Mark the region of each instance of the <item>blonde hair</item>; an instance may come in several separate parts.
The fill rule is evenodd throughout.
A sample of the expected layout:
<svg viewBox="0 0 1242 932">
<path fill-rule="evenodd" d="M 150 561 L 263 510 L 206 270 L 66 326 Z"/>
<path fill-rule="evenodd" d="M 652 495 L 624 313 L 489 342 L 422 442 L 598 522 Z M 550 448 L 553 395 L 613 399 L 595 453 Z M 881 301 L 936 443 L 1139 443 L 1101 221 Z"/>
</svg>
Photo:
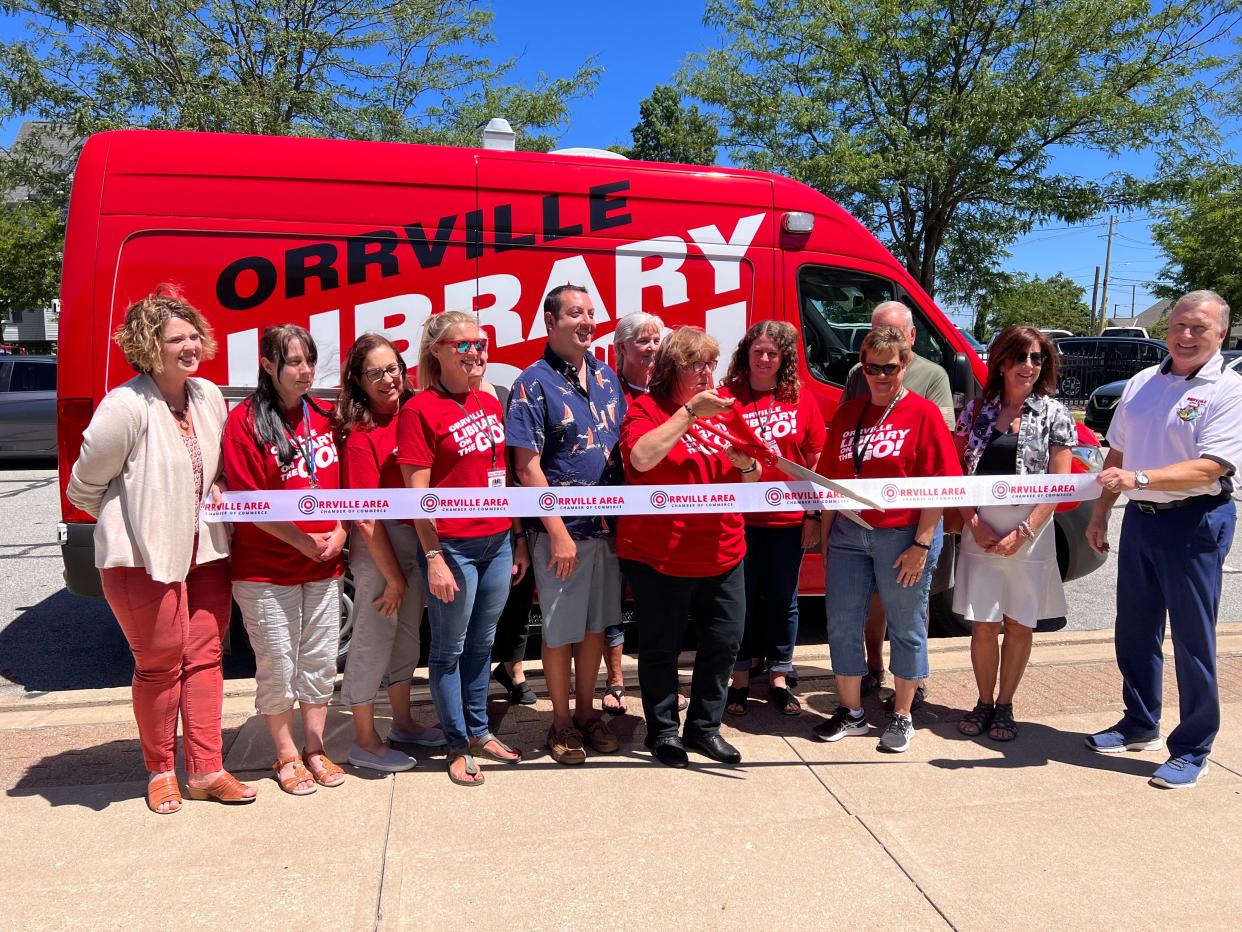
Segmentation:
<svg viewBox="0 0 1242 932">
<path fill-rule="evenodd" d="M 113 334 L 113 340 L 123 353 L 130 366 L 139 373 L 156 374 L 163 371 L 162 328 L 169 319 L 180 318 L 195 328 L 201 338 L 203 359 L 210 359 L 215 355 L 216 347 L 212 329 L 200 312 L 183 299 L 179 291 L 173 285 L 161 284 L 148 296 L 133 303 L 126 309 L 124 321 Z"/>
<path fill-rule="evenodd" d="M 692 363 L 719 357 L 719 342 L 701 328 L 687 325 L 679 327 L 667 338 L 661 342 L 656 354 L 648 387 L 651 397 L 659 401 L 666 401 L 672 398 L 677 388 L 680 368 Z"/>
<path fill-rule="evenodd" d="M 477 330 L 478 324 L 475 315 L 459 311 L 445 311 L 428 317 L 423 326 L 418 357 L 417 377 L 420 390 L 428 388 L 438 383 L 441 378 L 440 364 L 432 352 L 434 345 L 455 327 L 467 325 Z"/>
</svg>

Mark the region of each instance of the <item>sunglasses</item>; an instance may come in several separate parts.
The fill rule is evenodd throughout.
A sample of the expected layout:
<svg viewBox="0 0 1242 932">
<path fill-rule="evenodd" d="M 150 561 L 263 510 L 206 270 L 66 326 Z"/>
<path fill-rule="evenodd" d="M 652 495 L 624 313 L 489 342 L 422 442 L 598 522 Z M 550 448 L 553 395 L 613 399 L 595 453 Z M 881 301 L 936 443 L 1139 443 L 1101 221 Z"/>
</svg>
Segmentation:
<svg viewBox="0 0 1242 932">
<path fill-rule="evenodd" d="M 450 345 L 454 347 L 456 353 L 461 354 L 467 354 L 472 347 L 477 353 L 485 353 L 488 348 L 489 342 L 487 338 L 478 338 L 473 340 L 441 340 L 435 341 L 439 344 Z"/>
<path fill-rule="evenodd" d="M 396 380 L 400 378 L 401 374 L 401 368 L 399 364 L 393 364 L 386 367 L 379 367 L 367 370 L 363 374 L 371 383 L 379 383 L 386 377 Z"/>
<path fill-rule="evenodd" d="M 1046 358 L 1044 353 L 1040 352 L 1030 352 L 1028 353 L 1015 353 L 1013 357 L 1015 362 L 1019 364 L 1025 363 L 1029 360 L 1030 364 L 1034 366 L 1042 366 Z"/>
<path fill-rule="evenodd" d="M 871 376 L 883 376 L 890 377 L 899 372 L 902 368 L 900 364 L 879 364 L 865 363 L 862 368 L 865 374 Z"/>
</svg>

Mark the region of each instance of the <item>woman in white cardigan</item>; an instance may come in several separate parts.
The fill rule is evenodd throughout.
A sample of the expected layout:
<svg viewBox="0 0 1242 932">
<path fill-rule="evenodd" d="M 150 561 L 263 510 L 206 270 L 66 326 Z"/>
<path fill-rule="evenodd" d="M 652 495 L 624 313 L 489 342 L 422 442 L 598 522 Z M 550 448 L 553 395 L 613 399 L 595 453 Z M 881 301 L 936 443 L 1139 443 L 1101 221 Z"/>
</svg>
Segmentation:
<svg viewBox="0 0 1242 932">
<path fill-rule="evenodd" d="M 211 330 L 202 315 L 169 286 L 160 286 L 153 294 L 131 305 L 114 339 L 138 375 L 107 393 L 91 419 L 66 493 L 70 501 L 96 518 L 95 553 L 105 595 L 134 653 L 133 704 L 149 778 L 146 804 L 156 814 L 178 812 L 182 799 L 175 769 L 177 721 L 180 716 L 190 798 L 251 803 L 257 793 L 223 769 L 221 725 L 222 691 L 221 640 L 231 614 L 231 590 L 227 568 L 228 538 L 224 524 L 199 524 L 199 509 L 206 493 L 215 489 L 221 469 L 221 438 L 227 410 L 218 387 L 194 376 L 202 360 L 215 354 Z"/>
</svg>

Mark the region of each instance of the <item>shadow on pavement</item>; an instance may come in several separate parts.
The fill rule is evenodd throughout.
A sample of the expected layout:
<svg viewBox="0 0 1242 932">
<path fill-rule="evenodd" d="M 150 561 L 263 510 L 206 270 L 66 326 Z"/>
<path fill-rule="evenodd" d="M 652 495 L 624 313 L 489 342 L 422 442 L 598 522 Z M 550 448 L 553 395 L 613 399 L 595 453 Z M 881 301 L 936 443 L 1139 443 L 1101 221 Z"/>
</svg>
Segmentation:
<svg viewBox="0 0 1242 932">
<path fill-rule="evenodd" d="M 35 605 L 19 607 L 20 615 L 0 631 L 0 676 L 32 693 L 127 686 L 131 681 L 133 662 L 127 643 L 106 602 L 77 596 L 63 589 Z M 239 651 L 224 657 L 225 679 L 250 677 L 254 674 L 253 659 L 248 651 Z"/>
<path fill-rule="evenodd" d="M 1114 772 L 1148 778 L 1163 760 L 1162 756 L 1130 754 L 1106 755 L 1088 750 L 1084 744 L 1086 733 L 1062 731 L 1037 722 L 1019 722 L 1019 738 L 1010 742 L 998 742 L 985 738 L 972 738 L 959 734 L 955 723 L 944 722 L 934 727 L 934 731 L 947 741 L 982 742 L 1001 753 L 1000 758 L 937 758 L 927 762 L 932 767 L 948 770 L 983 769 L 1007 769 L 1044 766 L 1055 763 L 1081 768 Z"/>
</svg>

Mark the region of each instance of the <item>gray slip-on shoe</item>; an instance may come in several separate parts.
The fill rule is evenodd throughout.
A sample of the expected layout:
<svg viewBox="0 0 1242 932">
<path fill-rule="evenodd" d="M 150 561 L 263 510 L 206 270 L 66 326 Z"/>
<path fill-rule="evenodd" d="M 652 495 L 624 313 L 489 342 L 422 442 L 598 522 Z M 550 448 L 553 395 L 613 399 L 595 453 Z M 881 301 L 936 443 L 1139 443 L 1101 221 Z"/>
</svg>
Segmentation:
<svg viewBox="0 0 1242 932">
<path fill-rule="evenodd" d="M 426 727 L 421 733 L 409 732 L 390 725 L 388 736 L 389 743 L 408 744 L 431 748 L 447 747 L 447 741 L 442 729 L 437 726 Z"/>
<path fill-rule="evenodd" d="M 349 763 L 356 767 L 391 773 L 407 771 L 413 769 L 418 762 L 408 755 L 391 748 L 386 748 L 382 754 L 374 754 L 354 744 L 350 749 L 348 756 Z"/>
</svg>

